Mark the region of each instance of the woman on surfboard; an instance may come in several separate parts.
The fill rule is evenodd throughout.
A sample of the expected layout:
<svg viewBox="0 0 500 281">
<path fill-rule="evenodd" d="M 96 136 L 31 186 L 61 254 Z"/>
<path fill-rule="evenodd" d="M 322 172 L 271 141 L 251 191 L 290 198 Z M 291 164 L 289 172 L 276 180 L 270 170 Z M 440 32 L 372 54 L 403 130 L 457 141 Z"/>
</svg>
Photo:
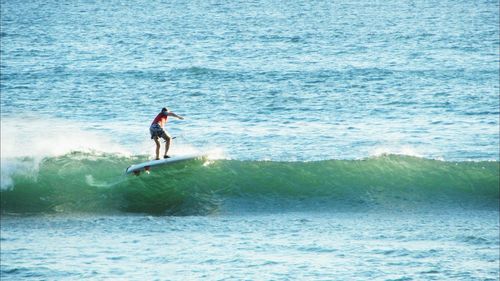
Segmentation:
<svg viewBox="0 0 500 281">
<path fill-rule="evenodd" d="M 167 154 L 170 146 L 172 137 L 168 133 L 164 128 L 165 125 L 169 116 L 173 116 L 181 120 L 185 119 L 183 117 L 176 114 L 164 107 L 158 115 L 156 116 L 151 125 L 150 128 L 151 139 L 155 140 L 156 146 L 156 160 L 159 160 L 160 144 L 159 138 L 163 138 L 165 141 L 165 151 L 164 158 L 170 158 Z"/>
</svg>

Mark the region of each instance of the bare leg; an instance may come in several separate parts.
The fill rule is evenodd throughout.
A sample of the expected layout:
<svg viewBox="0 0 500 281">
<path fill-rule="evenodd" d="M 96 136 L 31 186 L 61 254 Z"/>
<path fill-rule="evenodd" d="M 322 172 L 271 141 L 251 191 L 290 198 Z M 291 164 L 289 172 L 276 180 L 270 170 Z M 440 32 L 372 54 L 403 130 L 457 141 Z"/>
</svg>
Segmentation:
<svg viewBox="0 0 500 281">
<path fill-rule="evenodd" d="M 167 156 L 167 153 L 169 149 L 171 142 L 171 138 L 169 136 L 165 135 L 163 137 L 165 140 L 165 152 L 164 156 Z"/>
<path fill-rule="evenodd" d="M 156 144 L 156 158 L 154 159 L 158 160 L 160 159 L 159 157 L 160 147 L 160 143 L 158 137 L 154 137 L 154 140 Z"/>
</svg>

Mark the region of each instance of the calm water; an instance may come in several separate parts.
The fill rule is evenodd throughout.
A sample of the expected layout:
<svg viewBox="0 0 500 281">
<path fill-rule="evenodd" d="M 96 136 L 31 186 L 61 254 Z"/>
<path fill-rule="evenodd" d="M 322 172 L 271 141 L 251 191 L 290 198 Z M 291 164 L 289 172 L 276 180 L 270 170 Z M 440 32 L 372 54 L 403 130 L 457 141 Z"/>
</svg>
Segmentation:
<svg viewBox="0 0 500 281">
<path fill-rule="evenodd" d="M 190 217 L 157 217 L 135 216 L 104 217 L 94 216 L 4 218 L 2 222 L 2 280 L 37 279 L 102 279 L 109 277 L 117 279 L 152 280 L 378 280 L 496 280 L 498 276 L 498 212 L 463 212 L 454 210 L 437 214 L 430 214 L 360 213 L 301 213 Z"/>
<path fill-rule="evenodd" d="M 290 3 L 262 0 L 221 3 L 202 1 L 25 1 L 1 0 L 0 60 L 1 120 L 1 279 L 144 279 L 357 280 L 499 280 L 499 249 L 499 65 L 499 1 L 294 1 Z M 171 120 L 166 127 L 176 139 L 171 154 L 203 152 L 209 157 L 136 177 L 122 176 L 126 166 L 153 158 L 153 145 L 147 127 L 164 105 L 187 118 L 183 121 Z"/>
</svg>

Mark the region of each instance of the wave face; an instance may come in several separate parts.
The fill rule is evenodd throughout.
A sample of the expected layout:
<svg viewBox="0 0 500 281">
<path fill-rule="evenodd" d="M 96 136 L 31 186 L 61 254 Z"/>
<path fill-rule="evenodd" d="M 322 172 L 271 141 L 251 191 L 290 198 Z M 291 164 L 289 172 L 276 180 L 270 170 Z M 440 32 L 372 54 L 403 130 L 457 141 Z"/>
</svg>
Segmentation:
<svg viewBox="0 0 500 281">
<path fill-rule="evenodd" d="M 233 160 L 193 160 L 170 165 L 139 176 L 126 176 L 122 173 L 128 165 L 148 160 L 145 156 L 125 157 L 114 154 L 103 154 L 74 152 L 63 156 L 46 158 L 35 165 L 32 158 L 15 159 L 16 164 L 9 175 L 2 173 L 2 178 L 1 208 L 2 214 L 19 213 L 74 212 L 105 213 L 110 212 L 131 212 L 174 215 L 200 215 L 218 212 L 234 213 L 247 211 L 320 210 L 353 210 L 377 208 L 402 210 L 428 207 L 441 208 L 448 206 L 471 208 L 499 208 L 499 161 L 471 162 L 449 162 L 397 155 L 386 155 L 358 160 L 330 160 L 310 162 L 245 161 Z"/>
</svg>

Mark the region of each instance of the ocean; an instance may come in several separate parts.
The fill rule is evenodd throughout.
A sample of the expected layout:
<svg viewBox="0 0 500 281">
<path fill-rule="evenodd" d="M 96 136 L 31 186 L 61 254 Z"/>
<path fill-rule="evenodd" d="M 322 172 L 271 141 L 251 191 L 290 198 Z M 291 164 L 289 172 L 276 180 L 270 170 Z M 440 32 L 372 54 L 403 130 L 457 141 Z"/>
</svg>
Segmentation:
<svg viewBox="0 0 500 281">
<path fill-rule="evenodd" d="M 500 80 L 499 1 L 435 1 L 419 0 L 359 1 L 351 0 L 329 1 L 117 1 L 27 1 L 1 0 L 0 34 L 1 152 L 1 227 L 0 276 L 2 280 L 494 280 L 500 280 Z M 149 125 L 164 106 L 186 119 L 169 118 L 166 128 L 174 138 L 169 155 L 204 154 L 202 158 L 169 165 L 138 176 L 124 174 L 128 166 L 153 159 L 155 146 L 149 135 Z"/>
</svg>

